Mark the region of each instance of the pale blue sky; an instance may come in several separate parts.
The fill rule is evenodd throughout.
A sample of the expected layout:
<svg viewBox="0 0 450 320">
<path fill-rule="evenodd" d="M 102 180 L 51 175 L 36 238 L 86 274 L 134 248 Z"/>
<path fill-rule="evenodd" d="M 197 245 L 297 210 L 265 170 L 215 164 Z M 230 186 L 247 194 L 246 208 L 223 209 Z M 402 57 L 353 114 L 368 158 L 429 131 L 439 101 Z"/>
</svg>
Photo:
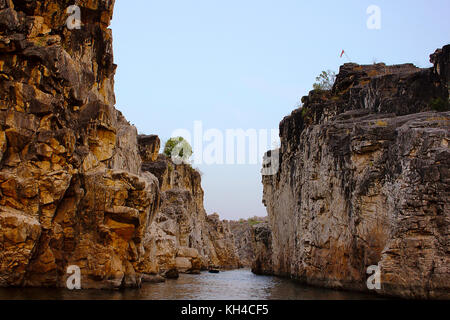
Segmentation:
<svg viewBox="0 0 450 320">
<path fill-rule="evenodd" d="M 175 129 L 183 128 L 193 130 L 193 121 L 201 120 L 205 129 L 216 128 L 221 130 L 239 128 L 269 129 L 278 128 L 279 122 L 294 109 L 296 102 L 311 89 L 316 76 L 323 70 L 337 70 L 347 60 L 338 58 L 343 48 L 354 63 L 369 64 L 375 61 L 391 64 L 411 62 L 421 67 L 429 67 L 429 55 L 437 48 L 450 43 L 450 0 L 411 1 L 399 0 L 392 1 L 358 0 L 347 1 L 253 0 L 229 0 L 225 1 L 203 0 L 166 0 L 162 1 L 136 0 L 116 0 L 113 24 L 115 61 L 118 65 L 116 80 L 117 107 L 141 133 L 158 134 L 164 142 Z M 262 190 L 259 165 L 201 165 L 207 213 L 218 212 L 223 218 L 232 219 L 266 214 L 261 202 Z M 382 9 L 381 30 L 369 30 L 366 26 L 367 18 L 366 9 L 373 4 Z"/>
</svg>

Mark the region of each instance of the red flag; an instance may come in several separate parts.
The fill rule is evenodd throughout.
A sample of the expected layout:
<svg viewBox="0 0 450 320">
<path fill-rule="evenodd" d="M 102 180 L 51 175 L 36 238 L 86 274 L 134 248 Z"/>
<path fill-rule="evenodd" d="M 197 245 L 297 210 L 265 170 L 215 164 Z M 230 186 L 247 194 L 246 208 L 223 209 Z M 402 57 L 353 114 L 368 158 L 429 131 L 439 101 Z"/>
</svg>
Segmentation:
<svg viewBox="0 0 450 320">
<path fill-rule="evenodd" d="M 343 49 L 342 52 L 340 56 L 341 59 L 344 54 L 345 52 Z"/>
</svg>

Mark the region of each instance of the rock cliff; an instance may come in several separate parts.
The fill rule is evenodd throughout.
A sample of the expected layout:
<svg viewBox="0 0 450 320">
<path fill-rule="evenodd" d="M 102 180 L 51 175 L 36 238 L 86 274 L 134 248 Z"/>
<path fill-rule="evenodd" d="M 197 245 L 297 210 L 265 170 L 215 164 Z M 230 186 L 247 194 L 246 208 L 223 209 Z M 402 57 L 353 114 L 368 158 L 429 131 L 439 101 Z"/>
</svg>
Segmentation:
<svg viewBox="0 0 450 320">
<path fill-rule="evenodd" d="M 78 30 L 69 30 L 66 26 L 68 1 L 0 1 L 0 260 L 0 286 L 64 286 L 67 266 L 76 265 L 81 268 L 84 288 L 113 288 L 125 286 L 138 286 L 140 282 L 139 274 L 145 271 L 145 233 L 157 211 L 159 203 L 159 187 L 157 179 L 153 175 L 140 172 L 141 162 L 137 145 L 137 132 L 114 107 L 113 77 L 116 67 L 113 63 L 111 30 L 107 28 L 112 15 L 114 1 L 79 1 L 83 26 Z"/>
<path fill-rule="evenodd" d="M 155 156 L 143 158 L 143 170 L 150 172 L 158 177 L 161 194 L 161 208 L 154 225 L 149 231 L 148 235 L 156 249 L 154 251 L 159 271 L 163 272 L 175 269 L 181 272 L 195 272 L 212 267 L 229 269 L 239 267 L 239 259 L 232 234 L 227 223 L 220 220 L 217 214 L 207 216 L 203 203 L 204 192 L 201 186 L 201 178 L 200 173 L 187 164 L 175 164 L 164 155 L 157 155 L 157 146 Z M 146 141 L 142 137 L 141 141 Z"/>
<path fill-rule="evenodd" d="M 238 221 L 228 221 L 232 234 L 233 232 L 234 241 L 239 257 L 241 267 L 246 268 L 251 268 L 253 263 L 255 260 L 256 241 L 255 240 L 255 231 L 256 227 L 263 223 L 267 223 L 267 217 L 254 217 L 247 220 L 242 219 Z"/>
<path fill-rule="evenodd" d="M 434 68 L 420 69 L 410 64 L 391 66 L 380 64 L 370 65 L 344 64 L 331 91 L 314 91 L 302 99 L 303 105 L 280 123 L 281 146 L 279 159 L 280 169 L 276 175 L 263 177 L 264 191 L 263 200 L 269 214 L 272 242 L 257 251 L 263 261 L 255 261 L 256 265 L 264 265 L 267 258 L 267 248 L 271 246 L 271 273 L 284 276 L 290 276 L 309 284 L 333 288 L 366 290 L 367 268 L 372 265 L 379 265 L 381 277 L 381 294 L 417 298 L 450 298 L 450 163 L 449 136 L 450 132 L 449 79 L 450 46 L 445 46 L 430 57 Z"/>
<path fill-rule="evenodd" d="M 252 272 L 259 275 L 269 275 L 273 274 L 273 260 L 272 256 L 273 252 L 272 245 L 272 234 L 270 226 L 266 221 L 265 223 L 259 224 L 253 227 L 252 231 L 253 255 L 254 258 L 251 265 Z"/>
<path fill-rule="evenodd" d="M 238 254 L 241 267 L 250 268 L 254 260 L 254 246 L 252 226 L 246 221 L 230 221 L 229 224 L 232 234 L 233 232 L 234 241 Z"/>
<path fill-rule="evenodd" d="M 155 136 L 138 136 L 136 131 L 114 107 L 114 75 L 116 67 L 113 62 L 112 33 L 108 28 L 113 12 L 114 0 L 81 0 L 76 2 L 80 9 L 81 25 L 79 29 L 67 27 L 67 8 L 74 3 L 64 0 L 44 1 L 0 0 L 0 286 L 66 286 L 67 266 L 77 265 L 81 270 L 83 288 L 114 288 L 139 286 L 144 275 L 159 273 L 160 269 L 176 267 L 180 269 L 195 270 L 211 265 L 232 267 L 236 265 L 236 257 L 225 239 L 229 236 L 216 218 L 208 219 L 203 208 L 203 194 L 198 173 L 186 165 L 170 167 L 170 161 L 158 162 L 159 139 Z"/>
</svg>

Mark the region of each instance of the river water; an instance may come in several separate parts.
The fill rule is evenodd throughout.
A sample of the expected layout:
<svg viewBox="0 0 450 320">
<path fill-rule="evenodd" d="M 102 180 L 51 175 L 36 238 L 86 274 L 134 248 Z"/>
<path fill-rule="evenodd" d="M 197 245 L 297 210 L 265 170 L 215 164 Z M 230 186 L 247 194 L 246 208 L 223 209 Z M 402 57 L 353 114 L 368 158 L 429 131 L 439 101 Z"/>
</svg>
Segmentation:
<svg viewBox="0 0 450 320">
<path fill-rule="evenodd" d="M 90 290 L 72 291 L 61 289 L 42 289 L 0 288 L 0 300 L 95 300 L 99 299 L 106 300 L 225 300 L 345 300 L 362 299 L 366 300 L 377 299 L 376 295 L 338 291 L 304 286 L 292 280 L 269 276 L 258 276 L 245 269 L 212 274 L 205 272 L 199 275 L 180 275 L 179 280 L 168 280 L 164 283 L 152 284 L 143 284 L 142 289 L 131 289 L 116 291 Z"/>
</svg>

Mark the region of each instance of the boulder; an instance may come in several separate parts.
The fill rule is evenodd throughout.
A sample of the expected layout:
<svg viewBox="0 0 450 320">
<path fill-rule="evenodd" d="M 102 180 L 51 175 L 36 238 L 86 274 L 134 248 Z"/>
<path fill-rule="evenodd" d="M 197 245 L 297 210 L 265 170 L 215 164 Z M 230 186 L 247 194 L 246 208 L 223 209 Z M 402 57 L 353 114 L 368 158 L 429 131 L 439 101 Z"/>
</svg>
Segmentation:
<svg viewBox="0 0 450 320">
<path fill-rule="evenodd" d="M 179 271 L 176 269 L 171 269 L 166 272 L 165 271 L 164 277 L 167 279 L 178 279 L 179 277 Z"/>
</svg>

